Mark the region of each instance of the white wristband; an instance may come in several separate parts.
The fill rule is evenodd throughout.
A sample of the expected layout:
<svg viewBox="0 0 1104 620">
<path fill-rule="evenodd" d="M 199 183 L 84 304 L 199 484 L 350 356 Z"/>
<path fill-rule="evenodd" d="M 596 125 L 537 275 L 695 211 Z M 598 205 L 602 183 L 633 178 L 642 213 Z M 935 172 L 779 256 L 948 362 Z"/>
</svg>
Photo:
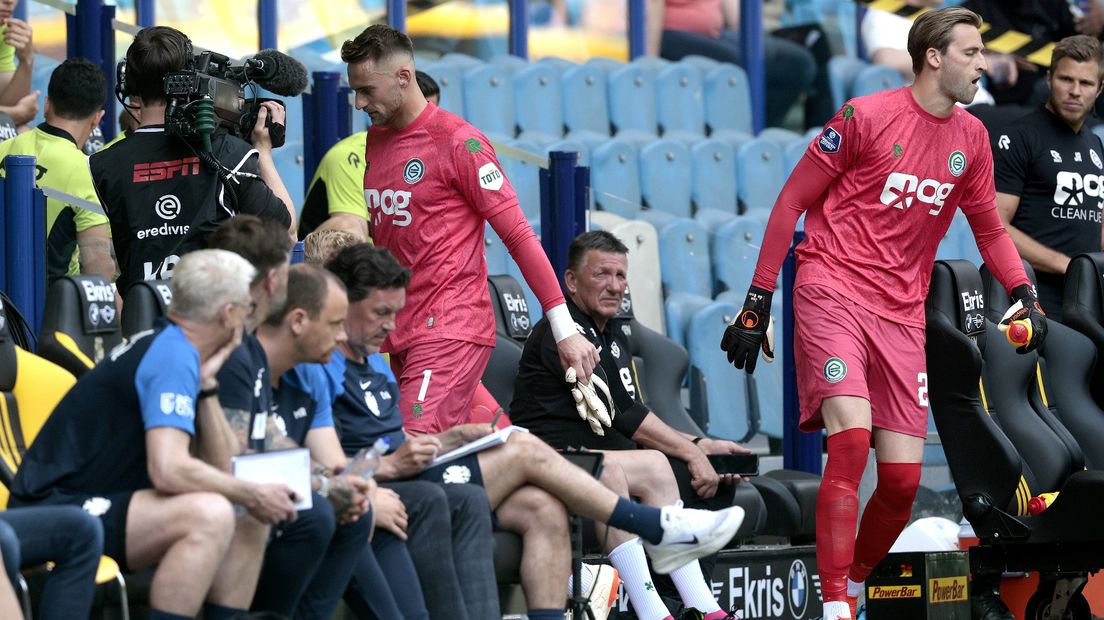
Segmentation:
<svg viewBox="0 0 1104 620">
<path fill-rule="evenodd" d="M 550 309 L 546 313 L 554 338 L 557 343 L 578 332 L 565 302 Z"/>
</svg>

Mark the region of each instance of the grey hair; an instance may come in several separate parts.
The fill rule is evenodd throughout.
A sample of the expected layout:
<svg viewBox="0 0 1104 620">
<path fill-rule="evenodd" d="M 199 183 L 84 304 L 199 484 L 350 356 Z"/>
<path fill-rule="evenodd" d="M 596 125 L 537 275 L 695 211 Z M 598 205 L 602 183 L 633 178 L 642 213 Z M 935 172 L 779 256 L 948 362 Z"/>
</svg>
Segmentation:
<svg viewBox="0 0 1104 620">
<path fill-rule="evenodd" d="M 255 269 L 246 259 L 233 252 L 217 249 L 203 249 L 185 254 L 174 267 L 171 286 L 173 295 L 168 312 L 181 318 L 203 322 L 212 320 L 226 303 L 240 302 L 249 294 L 251 282 L 255 274 Z"/>
</svg>

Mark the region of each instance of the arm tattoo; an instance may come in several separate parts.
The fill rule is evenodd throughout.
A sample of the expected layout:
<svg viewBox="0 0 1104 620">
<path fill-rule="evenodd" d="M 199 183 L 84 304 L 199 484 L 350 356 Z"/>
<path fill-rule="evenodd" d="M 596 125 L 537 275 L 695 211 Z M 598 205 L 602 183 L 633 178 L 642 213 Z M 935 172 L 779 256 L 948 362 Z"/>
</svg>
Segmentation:
<svg viewBox="0 0 1104 620">
<path fill-rule="evenodd" d="M 301 447 L 286 435 L 276 426 L 275 415 L 268 415 L 264 444 L 264 451 L 290 449 L 295 449 Z"/>
<path fill-rule="evenodd" d="M 352 489 L 347 484 L 340 482 L 338 478 L 331 478 L 331 483 L 328 498 L 332 505 L 337 519 L 341 519 L 349 513 L 353 507 Z"/>
<path fill-rule="evenodd" d="M 249 441 L 251 414 L 247 411 L 239 409 L 224 409 L 223 412 L 239 445 L 239 453 L 244 454 L 250 452 L 249 447 Z"/>
</svg>

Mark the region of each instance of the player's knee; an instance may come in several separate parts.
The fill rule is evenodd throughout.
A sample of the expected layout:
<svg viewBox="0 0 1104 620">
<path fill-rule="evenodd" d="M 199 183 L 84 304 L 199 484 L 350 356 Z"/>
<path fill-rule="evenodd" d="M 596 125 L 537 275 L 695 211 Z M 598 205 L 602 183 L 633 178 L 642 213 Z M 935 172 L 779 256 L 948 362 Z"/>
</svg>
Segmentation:
<svg viewBox="0 0 1104 620">
<path fill-rule="evenodd" d="M 313 544 L 324 546 L 329 544 L 335 533 L 337 526 L 335 514 L 331 503 L 320 496 L 315 495 L 313 499 L 313 508 L 309 510 L 299 512 L 296 521 L 292 526 L 301 530 L 305 540 L 309 540 Z"/>
<path fill-rule="evenodd" d="M 921 470 L 920 464 L 892 464 L 888 467 L 884 464 L 880 464 L 878 471 L 878 477 L 876 492 L 880 501 L 895 510 L 900 511 L 911 510 L 920 482 Z"/>
<path fill-rule="evenodd" d="M 530 516 L 533 527 L 546 532 L 567 532 L 567 511 L 563 504 L 548 492 L 536 487 L 528 486 L 518 491 L 524 493 L 525 505 Z"/>
<path fill-rule="evenodd" d="M 98 518 L 75 506 L 63 506 L 58 508 L 58 516 L 54 517 L 57 527 L 69 534 L 69 541 L 74 551 L 93 550 L 98 555 L 102 553 L 104 533 L 102 523 Z"/>
<path fill-rule="evenodd" d="M 486 520 L 489 524 L 491 520 L 491 510 L 489 500 L 485 489 L 477 485 L 471 484 L 450 484 L 442 487 L 449 507 L 453 514 L 460 514 L 469 520 Z"/>
<path fill-rule="evenodd" d="M 190 535 L 221 541 L 229 541 L 233 535 L 236 527 L 234 509 L 230 502 L 224 496 L 214 493 L 192 493 L 187 495 L 188 503 L 186 511 Z"/>
</svg>

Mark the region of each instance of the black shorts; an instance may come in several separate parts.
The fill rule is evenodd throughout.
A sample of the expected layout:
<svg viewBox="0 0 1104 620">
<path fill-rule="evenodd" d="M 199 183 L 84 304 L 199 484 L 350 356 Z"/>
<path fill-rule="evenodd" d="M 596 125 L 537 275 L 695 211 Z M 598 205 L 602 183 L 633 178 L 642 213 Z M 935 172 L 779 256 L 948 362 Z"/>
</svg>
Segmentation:
<svg viewBox="0 0 1104 620">
<path fill-rule="evenodd" d="M 55 492 L 37 503 L 24 505 L 70 505 L 78 507 L 91 515 L 99 518 L 103 526 L 104 536 L 103 554 L 113 558 L 124 572 L 130 571 L 126 561 L 126 526 L 129 507 L 134 491 L 125 491 L 110 494 L 96 495 Z"/>
<path fill-rule="evenodd" d="M 426 469 L 414 479 L 444 484 L 460 484 L 467 483 L 485 487 L 477 454 L 469 454 L 456 460 Z"/>
</svg>

